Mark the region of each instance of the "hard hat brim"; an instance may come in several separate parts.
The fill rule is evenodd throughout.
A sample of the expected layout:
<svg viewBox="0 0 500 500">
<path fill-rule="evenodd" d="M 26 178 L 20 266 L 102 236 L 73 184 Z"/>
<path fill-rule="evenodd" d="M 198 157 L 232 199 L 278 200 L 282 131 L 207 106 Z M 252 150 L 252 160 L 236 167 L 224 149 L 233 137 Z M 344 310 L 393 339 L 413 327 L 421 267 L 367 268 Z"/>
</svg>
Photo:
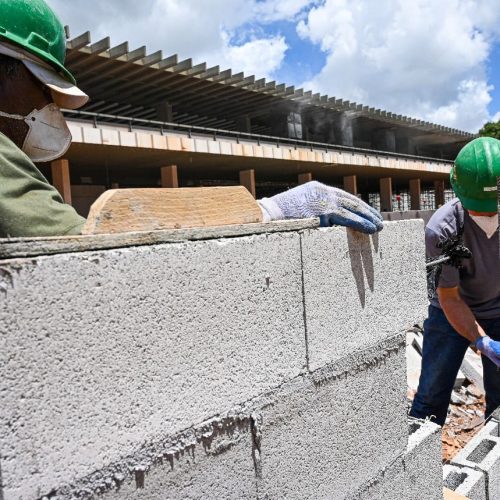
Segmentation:
<svg viewBox="0 0 500 500">
<path fill-rule="evenodd" d="M 70 81 L 60 74 L 50 65 L 19 47 L 5 43 L 0 43 L 0 54 L 6 55 L 22 62 L 25 66 L 33 75 L 36 78 L 51 90 L 54 102 L 61 108 L 74 109 L 78 109 L 88 102 L 89 96 Z"/>
<path fill-rule="evenodd" d="M 47 86 L 51 90 L 55 104 L 62 108 L 73 109 L 77 109 L 85 105 L 89 101 L 89 96 L 77 87 L 65 79 L 51 68 L 42 65 L 30 60 L 23 60 L 22 62 L 27 68 L 36 78 Z"/>
</svg>

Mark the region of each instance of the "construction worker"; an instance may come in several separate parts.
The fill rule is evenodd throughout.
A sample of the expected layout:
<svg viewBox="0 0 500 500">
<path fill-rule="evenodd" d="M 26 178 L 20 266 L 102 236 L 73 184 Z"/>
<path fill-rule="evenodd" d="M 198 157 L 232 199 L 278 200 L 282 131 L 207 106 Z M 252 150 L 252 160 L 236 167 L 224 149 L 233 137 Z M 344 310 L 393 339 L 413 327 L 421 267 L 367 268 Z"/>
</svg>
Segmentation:
<svg viewBox="0 0 500 500">
<path fill-rule="evenodd" d="M 451 172 L 451 183 L 457 197 L 438 209 L 425 228 L 427 256 L 432 259 L 439 256 L 444 243 L 460 238 L 473 255 L 462 260 L 459 268 L 449 265 L 444 265 L 438 278 L 436 293 L 430 304 L 428 317 L 424 323 L 424 333 L 421 374 L 417 393 L 414 399 L 410 415 L 419 418 L 430 418 L 440 425 L 444 425 L 455 380 L 467 349 L 472 343 L 482 355 L 487 418 L 500 404 L 500 268 L 497 202 L 497 178 L 500 174 L 500 141 L 492 138 L 478 138 L 466 145 L 458 154 Z"/>
<path fill-rule="evenodd" d="M 33 162 L 48 162 L 64 155 L 71 143 L 71 135 L 60 108 L 78 109 L 88 101 L 88 96 L 77 87 L 74 78 L 64 65 L 65 57 L 65 31 L 59 19 L 43 0 L 0 0 L 0 237 L 54 236 L 79 234 L 85 222 L 71 206 L 65 204 L 57 190 L 51 186 L 35 166 Z M 381 215 L 352 194 L 316 182 L 312 182 L 260 202 L 265 221 L 277 219 L 320 216 L 324 225 L 340 224 L 368 233 L 374 233 L 383 227 Z"/>
</svg>

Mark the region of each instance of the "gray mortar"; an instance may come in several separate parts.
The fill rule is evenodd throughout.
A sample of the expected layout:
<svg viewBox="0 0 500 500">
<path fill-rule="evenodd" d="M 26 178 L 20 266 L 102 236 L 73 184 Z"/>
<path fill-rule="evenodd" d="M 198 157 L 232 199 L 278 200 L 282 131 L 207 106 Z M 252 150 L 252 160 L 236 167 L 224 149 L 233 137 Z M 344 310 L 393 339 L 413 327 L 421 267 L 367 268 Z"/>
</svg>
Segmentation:
<svg viewBox="0 0 500 500">
<path fill-rule="evenodd" d="M 381 233 L 371 236 L 337 227 L 304 232 L 303 241 L 304 280 L 310 369 L 314 370 L 363 346 L 370 345 L 397 331 L 402 331 L 425 318 L 427 306 L 425 263 L 425 251 L 423 243 L 423 222 L 418 219 L 401 222 L 388 222 Z M 349 297 L 348 308 L 346 301 Z"/>
<path fill-rule="evenodd" d="M 306 363 L 299 233 L 285 233 L 248 237 L 46 257 L 1 263 L 5 295 L 0 313 L 2 348 L 0 352 L 0 440 L 5 499 L 30 499 L 82 477 L 136 451 L 144 443 L 174 433 L 250 399 L 303 372 Z"/>
</svg>

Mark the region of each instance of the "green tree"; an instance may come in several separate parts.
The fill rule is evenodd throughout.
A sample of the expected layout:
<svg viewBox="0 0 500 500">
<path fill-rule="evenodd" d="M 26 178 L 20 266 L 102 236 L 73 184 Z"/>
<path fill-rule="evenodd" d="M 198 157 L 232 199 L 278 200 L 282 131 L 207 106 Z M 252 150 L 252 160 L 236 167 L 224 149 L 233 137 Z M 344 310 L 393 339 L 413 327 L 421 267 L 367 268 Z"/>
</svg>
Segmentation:
<svg viewBox="0 0 500 500">
<path fill-rule="evenodd" d="M 487 122 L 479 132 L 479 135 L 482 136 L 492 137 L 498 139 L 500 139 L 500 120 L 496 122 Z"/>
</svg>

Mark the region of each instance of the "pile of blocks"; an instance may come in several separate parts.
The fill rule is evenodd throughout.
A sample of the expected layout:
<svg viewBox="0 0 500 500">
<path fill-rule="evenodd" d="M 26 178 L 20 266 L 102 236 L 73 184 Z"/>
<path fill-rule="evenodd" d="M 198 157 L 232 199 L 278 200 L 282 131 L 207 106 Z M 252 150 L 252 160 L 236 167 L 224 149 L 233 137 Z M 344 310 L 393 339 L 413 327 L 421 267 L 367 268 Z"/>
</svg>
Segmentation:
<svg viewBox="0 0 500 500">
<path fill-rule="evenodd" d="M 455 458 L 450 465 L 444 465 L 444 486 L 473 500 L 495 500 L 500 498 L 500 437 L 499 422 L 494 417 L 484 427 L 466 446 Z"/>
</svg>

